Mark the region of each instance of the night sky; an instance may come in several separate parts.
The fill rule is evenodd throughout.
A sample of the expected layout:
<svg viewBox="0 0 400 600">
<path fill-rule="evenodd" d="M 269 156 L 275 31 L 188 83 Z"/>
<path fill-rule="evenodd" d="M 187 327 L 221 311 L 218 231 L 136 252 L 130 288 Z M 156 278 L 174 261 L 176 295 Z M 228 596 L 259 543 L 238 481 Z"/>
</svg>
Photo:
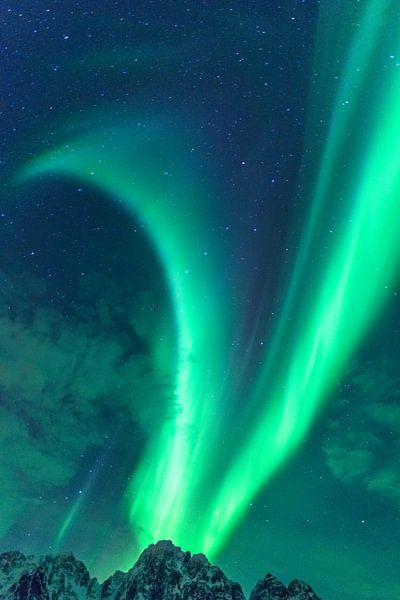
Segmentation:
<svg viewBox="0 0 400 600">
<path fill-rule="evenodd" d="M 144 546 L 168 538 L 185 550 L 203 552 L 248 591 L 268 570 L 287 583 L 295 577 L 308 581 L 324 600 L 394 600 L 400 597 L 400 302 L 400 8 L 397 0 L 225 0 L 3 1 L 0 7 L 1 210 L 0 215 L 0 551 L 15 549 L 38 554 L 72 550 L 99 579 L 131 566 Z"/>
</svg>

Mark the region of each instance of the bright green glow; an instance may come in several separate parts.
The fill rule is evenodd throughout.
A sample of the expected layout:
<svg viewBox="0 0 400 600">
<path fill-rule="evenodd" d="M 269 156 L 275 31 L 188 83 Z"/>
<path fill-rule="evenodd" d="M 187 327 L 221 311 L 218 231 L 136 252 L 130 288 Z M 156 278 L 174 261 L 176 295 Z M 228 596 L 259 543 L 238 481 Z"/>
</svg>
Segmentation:
<svg viewBox="0 0 400 600">
<path fill-rule="evenodd" d="M 203 547 L 209 554 L 218 551 L 243 515 L 253 497 L 299 445 L 307 433 L 320 405 L 334 385 L 355 348 L 375 320 L 385 301 L 399 269 L 400 247 L 400 73 L 393 70 L 378 118 L 369 127 L 371 134 L 364 151 L 358 150 L 357 159 L 363 158 L 359 179 L 354 181 L 347 192 L 348 211 L 342 216 L 342 226 L 338 231 L 333 249 L 307 293 L 308 307 L 296 334 L 293 351 L 289 353 L 280 345 L 283 329 L 289 325 L 281 320 L 271 351 L 273 355 L 278 352 L 287 359 L 272 377 L 272 385 L 266 379 L 266 371 L 262 373 L 255 392 L 257 402 L 263 390 L 271 389 L 266 407 L 257 424 L 249 434 L 247 443 L 229 470 L 208 516 L 205 521 L 208 525 L 204 536 Z M 325 149 L 322 155 L 309 224 L 295 269 L 296 279 L 300 275 L 309 254 L 311 239 L 322 203 L 336 203 L 329 184 L 333 174 L 335 154 L 341 145 L 349 149 L 344 138 L 348 117 L 340 111 L 346 91 L 351 104 L 355 100 L 363 78 L 349 86 L 357 56 L 362 66 L 360 73 L 365 71 L 378 30 L 375 19 L 391 3 L 371 2 L 367 8 L 362 37 L 353 46 L 334 109 Z M 266 364 L 269 370 L 275 356 L 267 355 Z M 282 315 L 287 317 L 288 303 Z"/>
<path fill-rule="evenodd" d="M 357 107 L 357 100 L 361 93 L 368 71 L 369 62 L 376 47 L 385 22 L 384 15 L 391 3 L 390 0 L 373 0 L 366 4 L 360 18 L 357 13 L 360 8 L 347 3 L 345 9 L 354 22 L 359 18 L 359 26 L 354 31 L 342 76 L 339 78 L 328 125 L 328 129 L 322 151 L 319 167 L 315 176 L 315 161 L 310 159 L 310 155 L 307 151 L 303 160 L 302 170 L 304 173 L 302 187 L 310 188 L 313 192 L 309 216 L 301 235 L 301 244 L 296 255 L 295 263 L 290 274 L 290 283 L 281 309 L 278 323 L 272 339 L 268 341 L 269 351 L 263 366 L 263 374 L 260 380 L 262 388 L 266 387 L 264 380 L 269 377 L 286 329 L 295 298 L 298 284 L 304 271 L 322 211 L 330 199 L 329 186 L 336 169 L 341 167 L 336 162 L 339 157 L 341 147 L 345 142 L 346 131 Z M 321 11 L 318 30 L 317 55 L 313 70 L 318 73 L 318 78 L 322 79 L 310 95 L 310 106 L 325 106 L 327 101 L 325 97 L 328 93 L 325 81 L 328 70 L 331 77 L 338 71 L 337 63 L 332 56 L 332 47 L 326 43 L 327 38 L 331 41 L 329 34 L 333 29 L 336 45 L 339 29 L 332 26 L 341 12 L 337 4 L 332 4 Z M 306 139 L 312 148 L 317 133 L 321 128 L 320 123 L 315 121 L 314 114 L 311 114 L 307 128 Z M 320 54 L 325 58 L 325 63 L 321 66 Z M 339 62 L 342 57 L 338 55 Z"/>
<path fill-rule="evenodd" d="M 204 470 L 203 463 L 210 460 L 209 454 L 203 444 L 204 436 L 211 428 L 212 406 L 215 398 L 214 381 L 222 369 L 225 328 L 219 317 L 222 294 L 219 290 L 221 275 L 218 256 L 214 249 L 215 242 L 205 235 L 206 228 L 201 226 L 203 214 L 213 212 L 211 207 L 204 208 L 199 189 L 199 182 L 193 180 L 195 170 L 188 160 L 190 152 L 175 134 L 159 129 L 146 128 L 143 132 L 130 124 L 111 131 L 106 130 L 75 140 L 34 160 L 23 172 L 22 179 L 57 173 L 86 181 L 124 203 L 145 226 L 152 239 L 164 266 L 174 305 L 178 338 L 177 359 L 171 331 L 160 331 L 159 339 L 154 341 L 154 356 L 166 373 L 171 371 L 171 358 L 176 361 L 175 417 L 165 422 L 161 432 L 156 432 L 130 486 L 132 521 L 142 546 L 161 537 L 177 538 L 189 498 Z M 58 538 L 62 539 L 76 513 L 72 512 L 62 525 Z M 218 343 L 209 346 L 209 331 L 218 331 Z M 196 464 L 197 476 L 191 472 L 191 464 Z M 172 158 L 170 148 L 175 150 Z M 202 236 L 196 231 L 201 228 Z"/>
</svg>

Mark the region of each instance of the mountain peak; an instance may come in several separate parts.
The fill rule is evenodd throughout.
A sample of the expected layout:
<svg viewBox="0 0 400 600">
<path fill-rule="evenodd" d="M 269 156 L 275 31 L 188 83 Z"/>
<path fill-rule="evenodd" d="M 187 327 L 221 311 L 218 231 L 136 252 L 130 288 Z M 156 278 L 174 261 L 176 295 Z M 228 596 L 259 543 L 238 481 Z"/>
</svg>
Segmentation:
<svg viewBox="0 0 400 600">
<path fill-rule="evenodd" d="M 149 545 L 141 554 L 138 560 L 138 563 L 156 558 L 158 560 L 175 560 L 181 563 L 186 563 L 190 561 L 194 563 L 198 563 L 200 565 L 211 566 L 208 560 L 204 554 L 192 554 L 188 551 L 183 551 L 179 546 L 175 546 L 171 540 L 161 540 L 154 544 Z"/>
<path fill-rule="evenodd" d="M 271 574 L 267 573 L 264 578 L 260 579 L 257 583 L 250 596 L 250 600 L 287 600 L 287 590 L 285 586 L 281 581 Z"/>
<path fill-rule="evenodd" d="M 157 598 L 157 600 L 183 599 L 204 600 L 245 600 L 239 584 L 230 581 L 218 567 L 210 564 L 206 557 L 202 554 L 193 554 L 185 552 L 168 540 L 164 540 L 150 546 L 143 551 L 134 567 L 126 574 L 119 575 L 118 590 L 112 577 L 104 583 L 105 591 L 103 597 L 108 599 L 119 598 L 123 600 L 133 598 Z"/>
<path fill-rule="evenodd" d="M 289 598 L 293 598 L 293 600 L 321 600 L 315 593 L 309 584 L 296 579 L 289 584 L 288 589 L 288 594 Z"/>
<path fill-rule="evenodd" d="M 170 540 L 161 540 L 156 543 L 151 544 L 145 549 L 144 549 L 139 558 L 138 561 L 151 559 L 152 557 L 156 557 L 159 559 L 167 559 L 172 558 L 181 559 L 185 556 L 191 554 L 187 552 L 183 552 L 179 546 L 175 546 Z"/>
<path fill-rule="evenodd" d="M 271 574 L 267 572 L 266 576 L 258 581 L 250 596 L 250 600 L 321 600 L 314 592 L 312 588 L 307 584 L 296 579 L 291 582 L 287 588 L 281 581 Z"/>
</svg>

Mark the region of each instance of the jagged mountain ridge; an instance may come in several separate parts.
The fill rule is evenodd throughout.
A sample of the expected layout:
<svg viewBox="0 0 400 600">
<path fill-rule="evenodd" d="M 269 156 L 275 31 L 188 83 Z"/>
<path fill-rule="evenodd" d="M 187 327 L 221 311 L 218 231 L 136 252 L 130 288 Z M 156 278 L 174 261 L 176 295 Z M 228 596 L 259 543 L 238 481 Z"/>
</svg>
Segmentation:
<svg viewBox="0 0 400 600">
<path fill-rule="evenodd" d="M 245 600 L 241 586 L 227 578 L 219 567 L 210 564 L 205 555 L 185 552 L 168 541 L 161 541 L 144 550 L 135 565 L 126 573 L 118 571 L 101 584 L 95 578 L 91 578 L 86 566 L 69 553 L 36 557 L 25 555 L 17 551 L 0 554 L 0 600 Z M 250 600 L 321 600 L 307 584 L 295 580 L 286 588 L 281 582 L 268 573 L 264 578 L 259 581 L 250 595 Z"/>
<path fill-rule="evenodd" d="M 249 600 L 321 600 L 321 598 L 315 594 L 311 586 L 306 583 L 296 579 L 291 582 L 287 588 L 285 587 L 283 583 L 271 574 L 268 573 L 263 579 L 259 580 L 250 595 Z"/>
</svg>

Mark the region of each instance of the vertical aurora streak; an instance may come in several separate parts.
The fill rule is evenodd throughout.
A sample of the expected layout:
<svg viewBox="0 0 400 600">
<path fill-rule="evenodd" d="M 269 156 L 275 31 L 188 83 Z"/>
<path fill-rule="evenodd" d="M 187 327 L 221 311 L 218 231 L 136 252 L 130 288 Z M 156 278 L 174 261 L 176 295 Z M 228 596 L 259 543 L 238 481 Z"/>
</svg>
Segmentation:
<svg viewBox="0 0 400 600">
<path fill-rule="evenodd" d="M 292 305 L 295 300 L 297 285 L 304 271 L 321 214 L 329 201 L 329 188 L 339 156 L 340 149 L 344 142 L 347 128 L 354 114 L 357 100 L 362 92 L 362 87 L 367 76 L 368 64 L 375 50 L 384 26 L 384 15 L 392 2 L 375 0 L 366 4 L 364 12 L 362 7 L 345 7 L 349 11 L 354 10 L 353 19 L 359 19 L 359 26 L 355 31 L 349 45 L 348 55 L 345 59 L 343 73 L 338 82 L 338 87 L 332 100 L 332 107 L 319 166 L 315 177 L 314 164 L 318 159 L 310 160 L 307 144 L 312 147 L 317 132 L 322 128 L 314 114 L 309 115 L 302 169 L 305 174 L 301 183 L 304 188 L 312 190 L 312 198 L 308 218 L 301 236 L 301 242 L 290 274 L 288 287 L 280 312 L 279 320 L 272 339 L 268 341 L 269 350 L 262 367 L 261 386 L 265 387 L 264 380 L 268 379 L 284 336 Z M 316 56 L 314 68 L 319 74 L 320 82 L 310 95 L 310 106 L 326 106 L 322 100 L 324 94 L 330 97 L 326 81 L 328 72 L 336 68 L 336 63 L 329 69 L 331 46 L 326 40 L 332 41 L 329 36 L 330 23 L 335 22 L 340 13 L 335 6 L 326 4 L 320 12 L 320 21 L 317 29 Z M 326 68 L 322 69 L 320 65 L 321 55 L 325 58 Z M 342 24 L 338 23 L 338 29 L 335 28 L 335 36 Z M 349 43 L 345 37 L 344 48 Z M 312 173 L 309 165 L 310 161 L 313 165 Z M 356 11 L 362 11 L 359 16 Z M 341 46 L 340 51 L 345 51 Z"/>
<path fill-rule="evenodd" d="M 319 115 L 310 114 L 305 139 L 301 191 L 303 207 L 306 195 L 309 208 L 275 330 L 264 343 L 267 351 L 247 403 L 258 408 L 257 423 L 244 421 L 247 432 L 240 445 L 230 444 L 236 448 L 216 486 L 209 484 L 217 480 L 213 460 L 220 436 L 225 433 L 224 413 L 216 419 L 216 408 L 229 405 L 229 394 L 235 394 L 235 385 L 221 386 L 229 355 L 233 326 L 226 314 L 237 316 L 231 299 L 225 296 L 223 272 L 231 267 L 206 219 L 212 220 L 210 194 L 192 179 L 197 168 L 188 162 L 188 150 L 176 134 L 159 127 L 142 132 L 130 125 L 93 133 L 71 141 L 31 161 L 19 179 L 55 174 L 80 179 L 124 203 L 135 218 L 143 223 L 164 266 L 173 303 L 177 342 L 175 350 L 173 328 L 168 323 L 154 342 L 154 360 L 161 369 L 175 370 L 176 413 L 151 439 L 129 486 L 129 516 L 141 547 L 160 538 L 170 538 L 182 546 L 214 556 L 222 548 L 244 515 L 251 500 L 302 443 L 321 407 L 349 359 L 379 315 L 398 273 L 400 250 L 398 227 L 400 220 L 400 69 L 393 64 L 382 76 L 379 51 L 385 37 L 392 1 L 372 0 L 339 17 L 329 2 L 323 2 L 317 34 L 315 70 L 323 74 L 310 94 L 310 106 L 320 103 L 325 94 L 330 100 L 324 126 Z M 380 83 L 379 103 L 370 114 L 366 133 L 360 107 L 367 90 L 377 83 L 377 71 Z M 335 224 L 325 252 L 311 264 L 312 255 L 330 218 Z M 330 62 L 327 25 L 334 18 L 338 23 L 335 66 Z M 64 535 L 80 506 L 80 500 L 60 529 L 59 538 Z M 177 171 L 169 174 L 171 146 L 176 154 Z M 192 523 L 193 505 L 205 507 Z M 339 172 L 339 157 L 349 157 L 343 172 Z M 337 67 L 336 87 L 326 88 Z M 348 41 L 347 36 L 352 20 L 359 22 Z"/>
<path fill-rule="evenodd" d="M 394 3 L 369 2 L 349 53 L 335 99 L 313 195 L 310 214 L 297 256 L 288 293 L 275 334 L 256 388 L 254 401 L 259 405 L 263 394 L 267 393 L 266 407 L 257 424 L 248 436 L 248 441 L 228 472 L 206 522 L 211 524 L 206 530 L 202 545 L 209 554 L 217 552 L 245 513 L 249 503 L 304 439 L 320 406 L 333 387 L 347 361 L 382 309 L 399 270 L 400 250 L 398 227 L 400 220 L 400 163 L 399 150 L 400 128 L 400 73 L 394 67 L 382 95 L 382 106 L 376 112 L 375 122 L 370 124 L 370 136 L 365 148 L 354 153 L 358 161 L 361 155 L 360 174 L 353 175 L 354 181 L 345 184 L 347 207 L 341 217 L 342 223 L 335 236 L 335 242 L 328 258 L 321 266 L 319 276 L 301 288 L 298 284 L 311 257 L 310 250 L 322 209 L 339 204 L 331 185 L 339 151 L 351 153 L 351 145 L 345 137 L 365 81 L 369 64 L 383 28 L 383 15 Z M 296 293 L 306 298 L 304 304 L 309 305 L 300 318 L 302 322 L 294 334 L 294 350 L 286 359 L 278 374 L 270 372 L 277 354 L 285 356 L 284 335 L 292 326 L 287 321 Z M 334 17 L 333 8 L 325 2 L 325 22 Z"/>
</svg>

